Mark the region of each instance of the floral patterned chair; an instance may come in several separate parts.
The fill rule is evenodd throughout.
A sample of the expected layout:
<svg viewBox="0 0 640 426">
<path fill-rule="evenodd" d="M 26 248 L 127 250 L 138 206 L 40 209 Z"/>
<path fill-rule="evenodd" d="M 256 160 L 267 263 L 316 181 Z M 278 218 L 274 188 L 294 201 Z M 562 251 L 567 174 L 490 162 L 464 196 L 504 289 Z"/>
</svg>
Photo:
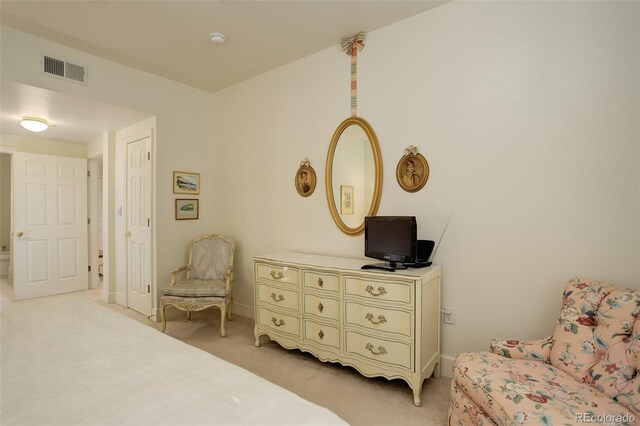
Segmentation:
<svg viewBox="0 0 640 426">
<path fill-rule="evenodd" d="M 489 352 L 459 354 L 454 363 L 448 419 L 450 425 L 511 425 L 526 424 L 559 425 L 591 423 L 617 425 L 640 424 L 640 323 L 637 319 L 640 312 L 640 291 L 620 288 L 587 279 L 574 278 L 567 284 L 563 296 L 563 304 L 559 319 L 551 336 L 536 341 L 493 340 Z"/>
</svg>

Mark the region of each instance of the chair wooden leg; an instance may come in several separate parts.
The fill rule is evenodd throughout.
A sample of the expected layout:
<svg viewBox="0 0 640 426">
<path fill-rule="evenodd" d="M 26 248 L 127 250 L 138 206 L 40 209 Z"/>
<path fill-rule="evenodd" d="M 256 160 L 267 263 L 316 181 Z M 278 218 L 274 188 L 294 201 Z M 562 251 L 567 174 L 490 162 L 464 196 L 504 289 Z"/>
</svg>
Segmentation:
<svg viewBox="0 0 640 426">
<path fill-rule="evenodd" d="M 226 310 L 226 303 L 222 303 L 220 306 L 221 314 L 221 336 L 226 338 L 226 334 L 225 325 L 227 315 Z"/>
<path fill-rule="evenodd" d="M 227 314 L 228 320 L 232 321 L 232 310 L 233 300 L 231 296 L 227 302 L 226 310 L 227 308 Z"/>
<path fill-rule="evenodd" d="M 162 301 L 161 304 L 160 315 L 161 313 L 161 318 L 163 325 L 162 329 L 162 333 L 165 333 L 166 329 L 166 325 L 165 310 L 167 305 Z"/>
</svg>

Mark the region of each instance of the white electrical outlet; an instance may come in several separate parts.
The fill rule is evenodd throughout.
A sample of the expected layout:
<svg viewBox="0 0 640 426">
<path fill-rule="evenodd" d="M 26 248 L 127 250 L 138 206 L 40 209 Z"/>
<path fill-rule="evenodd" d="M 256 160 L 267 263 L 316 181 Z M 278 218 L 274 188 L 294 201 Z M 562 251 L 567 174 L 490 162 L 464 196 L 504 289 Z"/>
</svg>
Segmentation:
<svg viewBox="0 0 640 426">
<path fill-rule="evenodd" d="M 444 313 L 444 317 L 443 319 L 444 323 L 449 324 L 455 324 L 455 314 L 453 308 L 449 307 L 444 307 L 443 311 Z"/>
</svg>

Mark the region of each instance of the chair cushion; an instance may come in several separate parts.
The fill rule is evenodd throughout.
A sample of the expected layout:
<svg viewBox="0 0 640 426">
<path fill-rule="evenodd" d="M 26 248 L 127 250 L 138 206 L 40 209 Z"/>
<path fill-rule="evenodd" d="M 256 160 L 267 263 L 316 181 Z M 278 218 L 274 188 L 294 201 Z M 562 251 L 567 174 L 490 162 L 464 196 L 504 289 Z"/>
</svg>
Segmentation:
<svg viewBox="0 0 640 426">
<path fill-rule="evenodd" d="M 199 310 L 195 307 L 201 308 L 205 308 L 209 306 L 217 305 L 219 306 L 226 302 L 226 297 L 183 297 L 167 295 L 162 295 L 161 300 L 166 304 L 173 304 L 174 306 L 181 305 L 185 305 L 189 306 L 189 309 L 194 311 Z"/>
<path fill-rule="evenodd" d="M 188 279 L 189 280 L 179 281 L 174 285 L 167 287 L 162 290 L 162 295 L 167 295 L 183 297 L 223 297 L 227 295 L 226 288 L 226 282 L 222 280 Z"/>
<path fill-rule="evenodd" d="M 459 386 L 454 379 L 451 381 L 450 402 L 448 412 L 448 425 L 457 425 L 461 426 L 470 425 L 487 426 L 496 424 L 480 407 L 473 402 Z"/>
<path fill-rule="evenodd" d="M 633 424 L 635 420 L 634 414 L 605 394 L 587 384 L 575 380 L 573 376 L 547 363 L 520 359 L 511 359 L 487 352 L 461 354 L 457 357 L 453 369 L 454 379 L 460 389 L 498 424 L 539 424 L 554 425 L 586 423 L 586 415 L 591 419 L 612 419 L 615 424 Z"/>
<path fill-rule="evenodd" d="M 231 267 L 233 245 L 224 240 L 217 238 L 206 238 L 192 243 L 190 278 L 219 280 L 225 278 L 226 271 Z"/>
</svg>

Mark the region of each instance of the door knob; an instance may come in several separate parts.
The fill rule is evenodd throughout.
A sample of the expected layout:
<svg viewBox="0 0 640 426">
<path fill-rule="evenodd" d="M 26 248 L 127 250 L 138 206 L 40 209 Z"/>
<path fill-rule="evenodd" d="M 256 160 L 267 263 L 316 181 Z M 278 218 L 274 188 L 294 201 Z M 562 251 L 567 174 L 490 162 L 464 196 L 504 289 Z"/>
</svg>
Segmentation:
<svg viewBox="0 0 640 426">
<path fill-rule="evenodd" d="M 125 236 L 128 237 L 130 237 L 132 233 L 130 232 L 132 231 L 128 230 L 125 232 Z"/>
<path fill-rule="evenodd" d="M 21 231 L 17 231 L 15 235 L 19 238 L 23 236 L 25 234 Z"/>
</svg>

